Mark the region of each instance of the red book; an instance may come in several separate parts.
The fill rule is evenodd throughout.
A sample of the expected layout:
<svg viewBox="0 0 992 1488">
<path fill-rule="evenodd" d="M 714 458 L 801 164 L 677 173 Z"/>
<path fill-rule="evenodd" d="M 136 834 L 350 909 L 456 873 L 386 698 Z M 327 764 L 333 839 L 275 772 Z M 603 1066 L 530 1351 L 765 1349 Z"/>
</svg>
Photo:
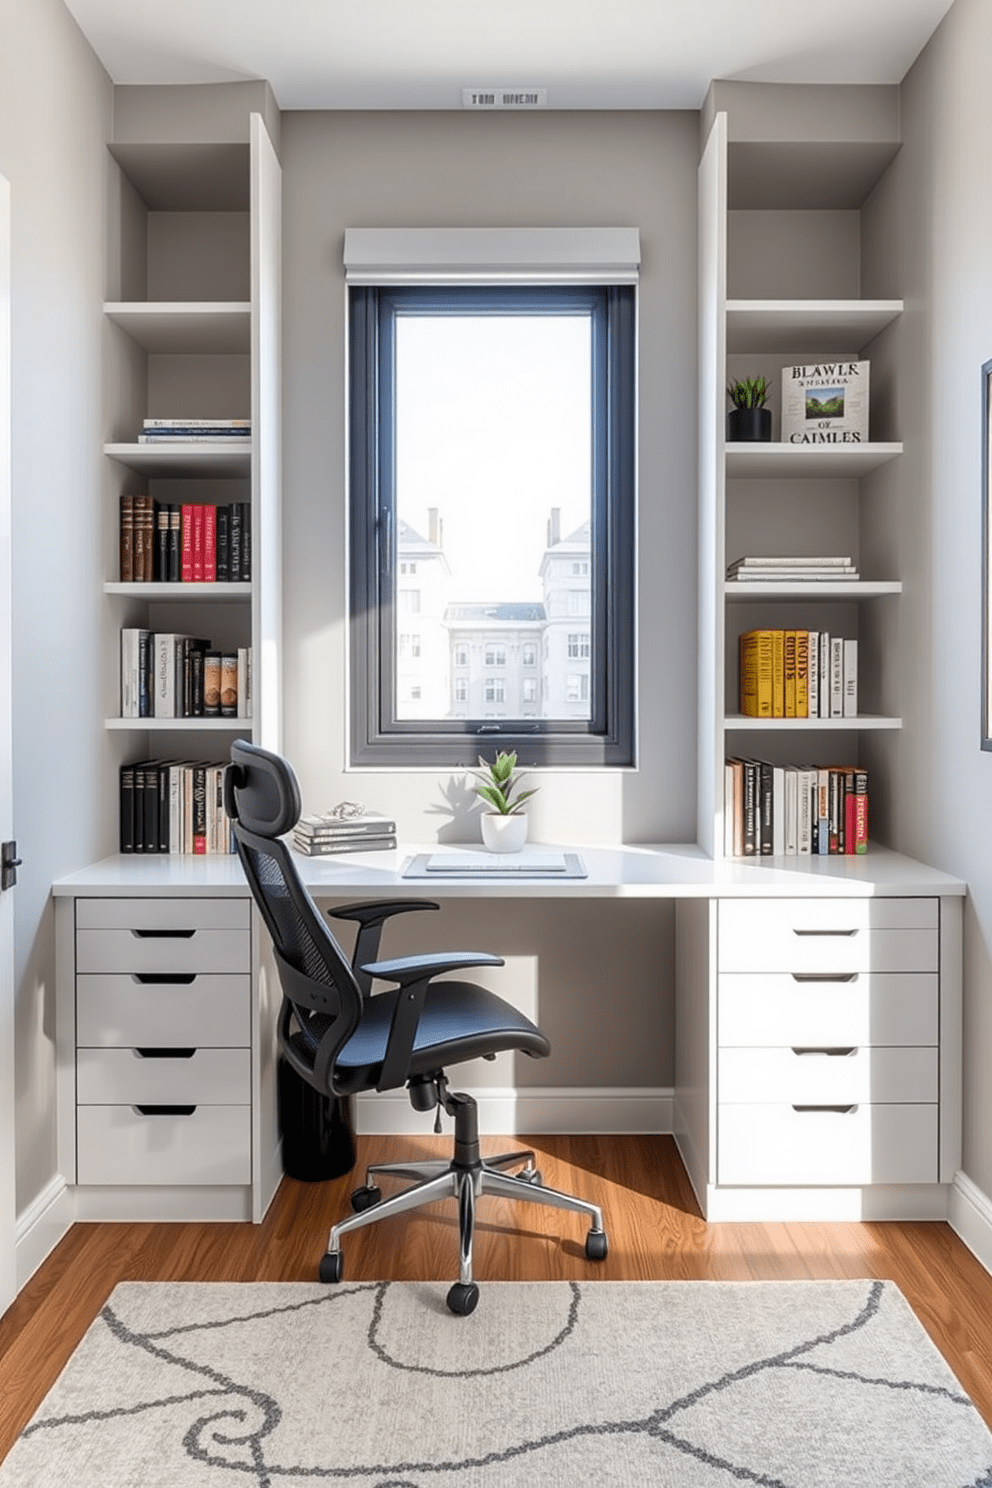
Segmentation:
<svg viewBox="0 0 992 1488">
<path fill-rule="evenodd" d="M 204 581 L 212 582 L 216 581 L 216 506 L 212 504 L 207 504 L 204 509 L 204 568 L 203 577 Z"/>
<path fill-rule="evenodd" d="M 190 582 L 193 578 L 193 506 L 185 503 L 182 507 L 181 540 L 181 581 Z"/>
<path fill-rule="evenodd" d="M 194 582 L 201 582 L 204 578 L 204 545 L 205 509 L 203 504 L 194 504 L 192 508 L 193 516 L 192 569 L 192 577 Z"/>
<path fill-rule="evenodd" d="M 850 855 L 855 854 L 856 825 L 856 802 L 857 798 L 853 790 L 847 790 L 844 801 L 845 813 L 844 834 L 845 854 Z"/>
</svg>

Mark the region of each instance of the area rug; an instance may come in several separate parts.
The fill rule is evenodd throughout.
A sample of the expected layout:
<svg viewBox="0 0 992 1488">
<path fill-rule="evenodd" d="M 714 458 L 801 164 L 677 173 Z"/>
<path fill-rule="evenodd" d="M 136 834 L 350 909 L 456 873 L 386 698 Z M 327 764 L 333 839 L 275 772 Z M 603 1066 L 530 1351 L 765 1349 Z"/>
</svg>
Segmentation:
<svg viewBox="0 0 992 1488">
<path fill-rule="evenodd" d="M 483 1283 L 478 1311 L 464 1319 L 446 1310 L 446 1286 L 429 1284 L 123 1284 L 118 1287 L 0 1469 L 0 1488 L 223 1488 L 227 1484 L 295 1488 L 324 1481 L 365 1488 L 570 1488 L 570 1484 L 718 1488 L 738 1483 L 806 1488 L 992 1488 L 992 1436 L 894 1284 L 851 1282 Z"/>
</svg>

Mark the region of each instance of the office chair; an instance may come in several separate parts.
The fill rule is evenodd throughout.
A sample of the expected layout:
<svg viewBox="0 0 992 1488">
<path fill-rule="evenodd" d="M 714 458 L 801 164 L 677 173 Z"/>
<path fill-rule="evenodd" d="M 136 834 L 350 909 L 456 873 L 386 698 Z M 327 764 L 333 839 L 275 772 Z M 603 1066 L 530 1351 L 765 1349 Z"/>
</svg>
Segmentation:
<svg viewBox="0 0 992 1488">
<path fill-rule="evenodd" d="M 283 835 L 293 828 L 301 811 L 297 778 L 285 759 L 246 742 L 236 741 L 224 779 L 224 799 L 247 880 L 272 940 L 283 993 L 277 1036 L 284 1057 L 301 1078 L 324 1095 L 346 1098 L 360 1091 L 405 1088 L 416 1111 L 438 1110 L 435 1130 L 440 1131 L 440 1107 L 455 1119 L 452 1160 L 370 1165 L 365 1183 L 352 1194 L 353 1215 L 333 1226 L 318 1272 L 322 1282 L 339 1282 L 343 1276 L 342 1237 L 353 1230 L 445 1197 L 457 1198 L 460 1245 L 459 1281 L 447 1293 L 447 1305 L 455 1314 L 470 1314 L 479 1302 L 472 1274 L 472 1248 L 476 1200 L 485 1195 L 536 1202 L 586 1215 L 591 1221 L 584 1248 L 589 1259 L 605 1259 L 608 1244 L 599 1207 L 544 1186 L 530 1150 L 483 1158 L 480 1153 L 476 1102 L 471 1095 L 449 1091 L 444 1065 L 515 1049 L 538 1059 L 551 1053 L 547 1039 L 529 1019 L 488 989 L 467 981 L 437 980 L 444 973 L 505 964 L 498 956 L 474 952 L 452 952 L 377 960 L 383 924 L 395 914 L 438 909 L 437 903 L 419 900 L 350 904 L 331 910 L 331 917 L 358 924 L 356 942 L 350 964 L 301 881 Z M 384 1200 L 374 1179 L 385 1175 L 413 1180 L 412 1185 Z M 375 980 L 394 984 L 393 990 L 372 991 Z"/>
</svg>

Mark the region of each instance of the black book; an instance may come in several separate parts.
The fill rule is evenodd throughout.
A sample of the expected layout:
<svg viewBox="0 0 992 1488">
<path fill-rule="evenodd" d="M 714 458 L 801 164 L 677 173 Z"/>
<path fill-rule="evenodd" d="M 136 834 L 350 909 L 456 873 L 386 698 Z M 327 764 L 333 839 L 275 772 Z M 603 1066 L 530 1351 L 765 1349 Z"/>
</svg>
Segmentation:
<svg viewBox="0 0 992 1488">
<path fill-rule="evenodd" d="M 230 507 L 218 505 L 216 512 L 216 581 L 221 582 L 227 582 L 230 578 Z"/>
<path fill-rule="evenodd" d="M 138 674 L 138 717 L 149 717 L 153 715 L 153 678 L 154 636 L 152 632 L 142 629 L 139 633 Z"/>
<path fill-rule="evenodd" d="M 757 829 L 757 798 L 758 790 L 757 767 L 754 761 L 745 760 L 743 767 L 744 798 L 743 807 L 743 825 L 744 855 L 749 856 L 755 854 L 758 840 Z"/>
<path fill-rule="evenodd" d="M 182 515 L 181 506 L 174 502 L 169 509 L 170 514 L 168 538 L 167 569 L 167 582 L 180 582 L 182 557 L 181 549 L 182 543 L 181 535 Z"/>
<path fill-rule="evenodd" d="M 168 573 L 168 555 L 170 520 L 170 504 L 155 502 L 155 543 L 153 553 L 153 579 L 158 582 L 166 582 Z"/>
<path fill-rule="evenodd" d="M 243 581 L 251 580 L 251 552 L 252 548 L 251 535 L 251 502 L 240 503 L 241 511 L 241 577 Z"/>
<path fill-rule="evenodd" d="M 229 540 L 229 558 L 230 582 L 240 582 L 242 578 L 242 503 L 231 504 Z"/>
<path fill-rule="evenodd" d="M 119 849 L 121 853 L 133 853 L 135 849 L 135 835 L 134 764 L 123 764 L 120 769 L 120 816 Z"/>
<path fill-rule="evenodd" d="M 203 687 L 202 682 L 203 654 L 210 646 L 210 639 L 184 636 L 180 643 L 180 653 L 177 659 L 181 667 L 181 677 L 182 717 L 203 716 Z M 194 659 L 199 653 L 199 663 Z M 197 672 L 199 677 L 198 686 L 196 681 Z"/>
<path fill-rule="evenodd" d="M 159 849 L 159 763 L 152 759 L 144 764 L 144 800 L 143 823 L 144 851 L 148 853 L 157 853 Z"/>
<path fill-rule="evenodd" d="M 144 853 L 144 840 L 145 771 L 146 761 L 141 761 L 134 764 L 133 818 L 134 848 L 134 853 Z"/>
<path fill-rule="evenodd" d="M 204 713 L 204 679 L 206 646 L 197 645 L 190 651 L 189 666 L 189 677 L 191 712 L 190 716 L 201 717 Z"/>
<path fill-rule="evenodd" d="M 773 854 L 774 840 L 773 836 L 774 822 L 774 790 L 773 767 L 769 761 L 759 761 L 758 766 L 760 773 L 760 854 L 769 855 Z"/>
</svg>

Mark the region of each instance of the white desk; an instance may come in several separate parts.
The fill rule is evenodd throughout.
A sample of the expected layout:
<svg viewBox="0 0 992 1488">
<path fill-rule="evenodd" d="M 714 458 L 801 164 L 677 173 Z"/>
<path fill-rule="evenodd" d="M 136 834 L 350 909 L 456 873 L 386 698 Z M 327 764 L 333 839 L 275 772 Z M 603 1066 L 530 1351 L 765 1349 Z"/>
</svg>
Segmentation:
<svg viewBox="0 0 992 1488">
<path fill-rule="evenodd" d="M 672 1127 L 706 1217 L 732 1219 L 944 1217 L 960 1155 L 962 881 L 874 845 L 865 856 L 713 862 L 694 845 L 576 847 L 589 873 L 584 879 L 403 878 L 402 867 L 415 853 L 444 850 L 427 843 L 389 852 L 296 858 L 303 878 L 318 902 L 359 898 L 674 901 L 676 948 L 676 1066 Z M 186 1138 L 183 1158 L 170 1160 L 167 1121 L 185 1138 L 182 1116 L 157 1117 L 154 1141 L 144 1139 L 128 1088 L 121 1093 L 120 1182 L 79 1183 L 79 1218 L 262 1218 L 279 1178 L 273 1031 L 280 990 L 237 858 L 116 856 L 67 875 L 54 884 L 59 969 L 57 1027 L 60 1164 L 75 1182 L 84 1059 L 77 1020 L 82 997 L 126 996 L 133 970 L 112 958 L 132 954 L 136 928 L 151 919 L 165 928 L 196 915 L 205 930 L 222 914 L 250 922 L 250 979 L 238 964 L 247 1004 L 243 1055 L 250 1065 L 249 1095 L 232 1084 L 216 1141 L 234 1144 L 212 1171 L 209 1151 Z M 768 996 L 784 984 L 817 1001 L 829 1038 L 766 1034 L 761 1048 L 746 1030 L 731 1046 L 720 1032 L 741 989 L 758 999 L 750 1024 L 757 1027 Z M 779 933 L 807 958 L 792 971 L 764 960 Z M 730 903 L 751 900 L 755 908 L 731 929 Z M 242 1152 L 232 1134 L 238 1121 L 250 1124 L 250 1152 Z M 165 937 L 157 954 L 171 965 L 182 942 Z M 220 1069 L 243 1056 L 234 1049 L 211 1053 Z M 84 971 L 78 957 L 83 925 L 91 963 Z M 117 1037 L 109 1024 L 94 1036 L 103 1044 Z M 784 1003 L 783 1030 L 796 1002 Z M 232 1108 L 247 1099 L 251 1111 L 238 1114 Z M 92 963 L 93 944 L 107 962 Z M 161 1043 L 183 1043 L 178 1032 Z"/>
</svg>

